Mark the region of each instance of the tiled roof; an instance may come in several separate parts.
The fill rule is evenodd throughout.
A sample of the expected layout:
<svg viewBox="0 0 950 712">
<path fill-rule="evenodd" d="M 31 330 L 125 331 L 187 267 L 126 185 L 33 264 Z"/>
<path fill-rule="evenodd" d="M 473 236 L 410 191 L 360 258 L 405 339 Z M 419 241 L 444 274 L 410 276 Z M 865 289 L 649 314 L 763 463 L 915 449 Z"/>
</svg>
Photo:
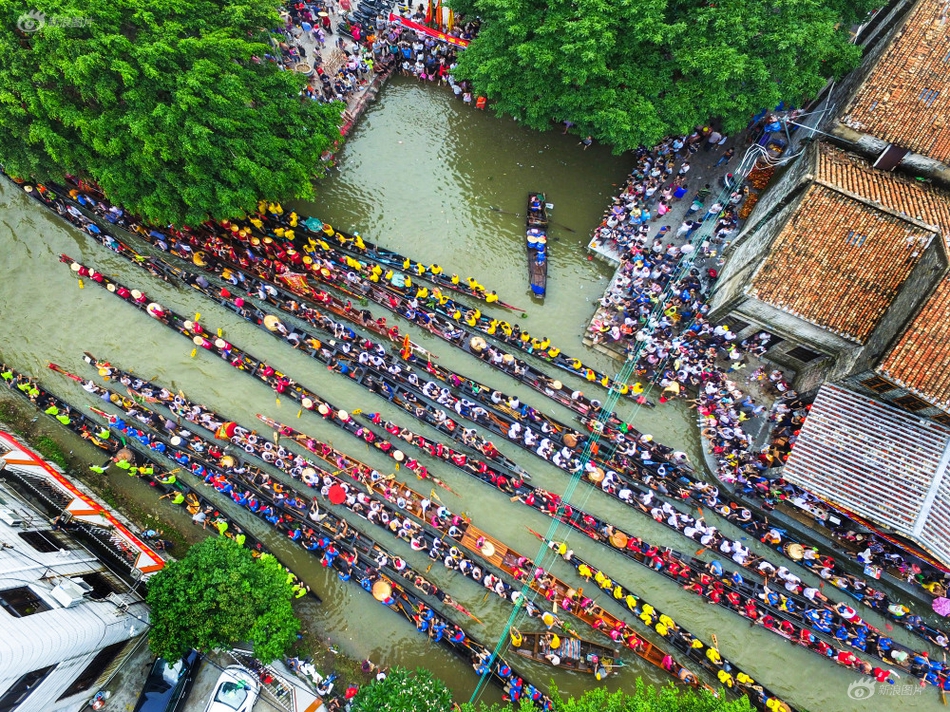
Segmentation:
<svg viewBox="0 0 950 712">
<path fill-rule="evenodd" d="M 844 112 L 841 122 L 851 128 L 869 134 L 945 163 L 950 162 L 950 127 L 946 124 L 950 111 L 950 43 L 947 3 L 943 0 L 920 0 L 910 12 L 905 22 L 880 57 Z"/>
<path fill-rule="evenodd" d="M 878 203 L 884 208 L 915 219 L 929 226 L 936 226 L 946 239 L 950 239 L 950 193 L 932 188 L 927 184 L 912 180 L 895 173 L 880 171 L 873 168 L 870 163 L 857 156 L 824 144 L 819 144 L 815 176 L 816 180 L 852 193 L 872 203 Z M 950 64 L 947 69 L 950 76 Z"/>
<path fill-rule="evenodd" d="M 945 277 L 894 346 L 879 365 L 876 370 L 890 380 L 905 387 L 926 401 L 950 413 L 950 277 Z"/>
<path fill-rule="evenodd" d="M 798 208 L 786 222 L 749 286 L 750 295 L 859 344 L 866 342 L 939 228 L 930 227 L 936 222 L 950 225 L 950 202 L 942 195 L 893 174 L 873 170 L 865 161 L 823 144 L 817 152 L 813 184 L 808 187 Z"/>
</svg>

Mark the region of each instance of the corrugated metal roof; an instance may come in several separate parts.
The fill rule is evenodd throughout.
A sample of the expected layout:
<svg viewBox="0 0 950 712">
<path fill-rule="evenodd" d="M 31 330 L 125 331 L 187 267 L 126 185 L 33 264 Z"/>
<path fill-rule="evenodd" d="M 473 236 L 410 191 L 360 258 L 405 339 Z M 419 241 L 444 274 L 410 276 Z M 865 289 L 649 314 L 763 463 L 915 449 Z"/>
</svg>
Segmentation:
<svg viewBox="0 0 950 712">
<path fill-rule="evenodd" d="M 918 543 L 950 566 L 950 529 L 946 524 L 950 515 L 950 428 L 926 421 L 890 406 L 834 385 L 826 384 L 821 388 L 782 475 L 794 484 Z"/>
</svg>

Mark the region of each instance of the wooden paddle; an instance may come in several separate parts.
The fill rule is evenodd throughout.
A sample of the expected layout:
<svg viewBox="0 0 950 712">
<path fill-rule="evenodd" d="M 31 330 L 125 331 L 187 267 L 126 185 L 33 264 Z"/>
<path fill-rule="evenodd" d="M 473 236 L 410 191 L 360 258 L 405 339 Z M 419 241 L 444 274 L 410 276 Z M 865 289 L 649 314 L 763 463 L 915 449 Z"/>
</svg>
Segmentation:
<svg viewBox="0 0 950 712">
<path fill-rule="evenodd" d="M 48 364 L 48 368 L 69 378 L 77 382 L 82 383 L 84 382 L 82 378 L 77 375 L 70 372 L 66 370 L 54 363 L 50 362 Z"/>
</svg>

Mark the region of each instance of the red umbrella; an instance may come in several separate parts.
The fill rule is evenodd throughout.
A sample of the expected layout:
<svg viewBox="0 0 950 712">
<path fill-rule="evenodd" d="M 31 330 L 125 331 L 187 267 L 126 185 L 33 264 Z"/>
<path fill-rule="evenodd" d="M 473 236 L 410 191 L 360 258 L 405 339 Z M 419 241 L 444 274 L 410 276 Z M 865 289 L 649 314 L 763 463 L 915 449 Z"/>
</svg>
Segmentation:
<svg viewBox="0 0 950 712">
<path fill-rule="evenodd" d="M 342 486 L 338 484 L 334 484 L 328 491 L 328 498 L 331 503 L 335 505 L 342 504 L 346 499 L 346 492 Z"/>
</svg>

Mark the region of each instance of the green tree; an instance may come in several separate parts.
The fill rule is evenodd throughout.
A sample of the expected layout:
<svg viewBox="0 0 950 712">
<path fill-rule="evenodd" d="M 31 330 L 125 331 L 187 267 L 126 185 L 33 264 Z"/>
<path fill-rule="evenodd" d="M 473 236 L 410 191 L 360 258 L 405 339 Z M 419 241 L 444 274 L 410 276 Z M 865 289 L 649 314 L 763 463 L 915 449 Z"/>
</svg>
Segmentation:
<svg viewBox="0 0 950 712">
<path fill-rule="evenodd" d="M 38 0 L 34 6 L 45 14 L 45 23 L 34 29 L 20 0 L 0 0 L 0 160 L 9 174 L 56 180 L 69 173 L 98 183 L 111 200 L 155 223 L 196 224 L 205 220 L 240 216 L 254 209 L 258 201 L 311 197 L 320 156 L 338 137 L 342 105 L 319 103 L 300 97 L 307 80 L 298 72 L 282 71 L 264 56 L 275 51 L 268 29 L 280 26 L 276 0 L 109 0 Z"/>
<path fill-rule="evenodd" d="M 452 708 L 452 696 L 444 683 L 427 670 L 420 668 L 413 672 L 400 668 L 395 668 L 381 681 L 374 681 L 362 687 L 353 699 L 351 712 L 450 712 Z"/>
<path fill-rule="evenodd" d="M 207 539 L 191 548 L 182 560 L 172 562 L 149 580 L 147 601 L 151 608 L 151 626 L 148 643 L 154 653 L 168 660 L 180 659 L 191 647 L 203 652 L 218 648 L 229 648 L 240 642 L 251 641 L 257 658 L 267 662 L 280 657 L 295 640 L 300 625 L 292 610 L 292 589 L 285 570 L 273 556 L 265 555 L 255 559 L 249 550 L 229 539 L 221 537 Z"/>
<path fill-rule="evenodd" d="M 700 691 L 675 687 L 671 684 L 657 688 L 645 685 L 642 679 L 638 679 L 634 692 L 617 691 L 612 693 L 603 688 L 597 688 L 587 691 L 580 697 L 560 701 L 555 707 L 556 712 L 752 712 L 753 708 L 747 698 L 730 699 L 724 693 L 717 697 L 706 691 Z"/>
<path fill-rule="evenodd" d="M 478 36 L 460 57 L 455 76 L 472 80 L 475 90 L 488 96 L 498 110 L 537 130 L 547 129 L 551 121 L 571 120 L 583 135 L 590 134 L 621 151 L 654 143 L 666 135 L 687 133 L 711 118 L 720 117 L 727 133 L 741 129 L 753 114 L 784 102 L 798 105 L 818 92 L 829 77 L 837 77 L 858 64 L 862 49 L 849 43 L 848 28 L 880 3 L 875 0 L 580 0 L 450 0 L 454 10 L 483 20 Z"/>
</svg>

